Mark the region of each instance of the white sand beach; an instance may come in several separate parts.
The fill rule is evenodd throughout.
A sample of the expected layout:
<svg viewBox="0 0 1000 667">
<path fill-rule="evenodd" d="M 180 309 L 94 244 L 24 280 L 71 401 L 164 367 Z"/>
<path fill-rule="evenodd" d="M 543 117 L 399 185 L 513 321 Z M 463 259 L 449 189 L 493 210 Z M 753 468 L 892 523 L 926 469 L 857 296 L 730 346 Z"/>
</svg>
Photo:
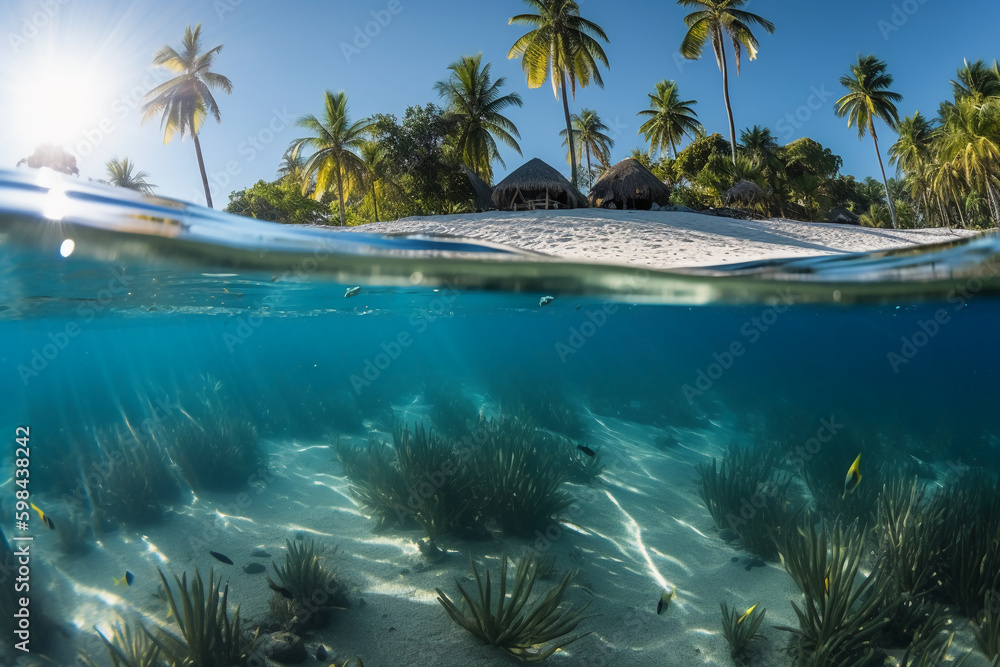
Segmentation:
<svg viewBox="0 0 1000 667">
<path fill-rule="evenodd" d="M 347 228 L 352 231 L 385 234 L 413 233 L 450 235 L 483 240 L 568 258 L 660 268 L 698 267 L 738 263 L 755 260 L 875 251 L 924 244 L 952 241 L 977 233 L 966 230 L 941 228 L 913 230 L 879 229 L 828 223 L 808 223 L 784 220 L 744 221 L 693 213 L 660 211 L 619 211 L 600 209 L 578 209 L 564 211 L 496 212 L 409 218 L 390 222 L 373 223 Z"/>
</svg>

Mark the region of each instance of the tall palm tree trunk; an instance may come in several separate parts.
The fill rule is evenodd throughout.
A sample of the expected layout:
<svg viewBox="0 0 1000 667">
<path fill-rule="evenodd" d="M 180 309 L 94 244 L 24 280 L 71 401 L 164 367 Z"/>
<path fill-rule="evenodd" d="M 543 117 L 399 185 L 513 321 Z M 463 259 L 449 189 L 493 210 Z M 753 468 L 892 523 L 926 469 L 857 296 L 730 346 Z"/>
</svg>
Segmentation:
<svg viewBox="0 0 1000 667">
<path fill-rule="evenodd" d="M 588 192 L 592 187 L 593 183 L 592 178 L 592 170 L 590 149 L 590 145 L 587 143 L 586 150 L 588 170 L 587 172 L 588 180 Z"/>
<path fill-rule="evenodd" d="M 192 133 L 195 147 L 206 198 L 207 205 L 209 208 L 213 208 L 213 203 L 202 153 L 200 143 L 197 132 Z"/>
<path fill-rule="evenodd" d="M 732 161 L 735 166 L 737 159 L 736 146 L 735 127 L 728 86 L 728 69 L 725 51 L 720 30 L 717 28 L 720 48 L 719 53 L 723 80 L 724 96 L 728 117 L 731 141 Z"/>
<path fill-rule="evenodd" d="M 899 229 L 895 209 L 889 189 L 882 159 L 878 144 L 877 136 L 873 122 L 869 121 L 869 128 L 873 138 L 885 188 L 886 192 L 886 197 L 891 218 L 893 229 Z"/>
<path fill-rule="evenodd" d="M 343 172 L 339 164 L 338 166 L 338 173 L 337 177 L 338 185 L 338 194 L 340 217 L 340 226 L 343 227 L 346 223 L 346 217 L 344 196 L 343 177 Z"/>
<path fill-rule="evenodd" d="M 577 174 L 575 150 L 573 139 L 573 134 L 569 109 L 566 82 L 566 72 L 561 73 L 561 88 L 565 119 L 567 130 L 567 136 L 569 147 L 571 170 L 571 181 L 575 188 L 577 185 Z"/>
<path fill-rule="evenodd" d="M 377 199 L 376 189 L 377 183 L 372 183 L 372 195 L 374 211 L 375 218 L 375 222 L 380 222 L 379 217 Z"/>
<path fill-rule="evenodd" d="M 675 143 L 673 139 L 671 137 L 670 141 L 672 153 L 671 159 L 677 160 L 677 151 Z"/>
</svg>

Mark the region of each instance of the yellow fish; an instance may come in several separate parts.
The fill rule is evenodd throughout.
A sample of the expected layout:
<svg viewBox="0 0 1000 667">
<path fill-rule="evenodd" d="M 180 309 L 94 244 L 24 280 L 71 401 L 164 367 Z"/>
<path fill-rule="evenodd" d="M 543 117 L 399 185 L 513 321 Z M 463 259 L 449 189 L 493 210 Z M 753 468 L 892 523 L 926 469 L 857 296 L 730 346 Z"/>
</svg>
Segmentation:
<svg viewBox="0 0 1000 667">
<path fill-rule="evenodd" d="M 751 615 L 755 608 L 756 608 L 757 604 L 756 604 L 751 607 L 737 620 L 737 624 L 741 623 Z"/>
<path fill-rule="evenodd" d="M 860 484 L 862 477 L 860 470 L 861 453 L 859 453 L 857 457 L 848 470 L 846 477 L 842 499 L 846 498 L 846 494 L 853 493 Z"/>
<path fill-rule="evenodd" d="M 662 594 L 657 606 L 657 615 L 661 614 L 669 605 L 674 593 L 673 587 L 667 586 Z"/>
<path fill-rule="evenodd" d="M 35 510 L 38 514 L 40 518 L 46 526 L 50 529 L 55 529 L 54 523 L 51 518 L 46 515 L 42 510 L 33 503 L 30 503 L 31 508 Z"/>
<path fill-rule="evenodd" d="M 127 586 L 131 586 L 134 580 L 134 574 L 127 570 L 121 578 L 113 577 L 114 585 L 117 586 L 121 584 L 126 584 Z"/>
</svg>

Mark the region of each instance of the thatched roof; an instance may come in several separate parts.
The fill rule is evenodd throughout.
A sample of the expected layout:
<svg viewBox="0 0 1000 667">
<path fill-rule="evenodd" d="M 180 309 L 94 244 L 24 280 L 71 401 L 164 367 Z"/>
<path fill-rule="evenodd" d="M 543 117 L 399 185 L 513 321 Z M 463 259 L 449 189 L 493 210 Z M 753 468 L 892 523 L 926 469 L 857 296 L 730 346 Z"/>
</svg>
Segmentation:
<svg viewBox="0 0 1000 667">
<path fill-rule="evenodd" d="M 474 171 L 464 164 L 460 164 L 470 183 L 475 195 L 475 203 L 477 211 L 484 211 L 491 210 L 495 208 L 492 203 L 492 187 L 477 175 Z"/>
<path fill-rule="evenodd" d="M 827 215 L 827 221 L 832 223 L 849 224 L 860 224 L 860 218 L 848 209 L 841 207 L 834 207 Z"/>
<path fill-rule="evenodd" d="M 651 171 L 634 158 L 626 158 L 604 173 L 591 189 L 589 199 L 592 206 L 612 204 L 618 209 L 639 209 L 648 210 L 653 203 L 663 207 L 669 205 L 670 188 L 656 177 Z"/>
<path fill-rule="evenodd" d="M 752 205 L 764 198 L 764 191 L 755 183 L 746 180 L 742 180 L 725 193 L 723 197 L 723 201 L 726 206 L 730 206 L 734 204 L 742 204 L 746 206 Z"/>
<path fill-rule="evenodd" d="M 588 206 L 587 199 L 559 172 L 539 159 L 534 158 L 511 173 L 493 188 L 492 202 L 497 209 L 510 210 L 533 201 L 551 200 L 553 204 L 557 203 L 568 208 L 583 208 Z"/>
</svg>

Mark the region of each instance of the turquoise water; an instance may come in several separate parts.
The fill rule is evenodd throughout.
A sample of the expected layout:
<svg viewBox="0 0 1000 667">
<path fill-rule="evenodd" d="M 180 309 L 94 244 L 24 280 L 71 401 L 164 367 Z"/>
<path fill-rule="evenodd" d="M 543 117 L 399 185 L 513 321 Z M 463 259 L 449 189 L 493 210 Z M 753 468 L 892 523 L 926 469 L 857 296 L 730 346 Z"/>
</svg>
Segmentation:
<svg viewBox="0 0 1000 667">
<path fill-rule="evenodd" d="M 715 526 L 698 495 L 697 466 L 724 454 L 729 443 L 778 442 L 784 473 L 793 474 L 816 457 L 842 477 L 859 451 L 866 456 L 862 485 L 890 475 L 873 461 L 896 465 L 931 489 L 944 488 L 956 470 L 1000 471 L 997 413 L 1000 359 L 994 337 L 1000 328 L 995 235 L 928 250 L 672 273 L 568 263 L 468 241 L 379 237 L 284 228 L 158 200 L 116 199 L 112 192 L 4 174 L 0 176 L 0 313 L 2 420 L 11 452 L 3 462 L 2 527 L 7 539 L 33 534 L 32 609 L 39 608 L 32 643 L 60 664 L 69 664 L 80 646 L 106 661 L 93 626 L 106 630 L 120 616 L 171 627 L 156 593 L 159 567 L 171 575 L 214 567 L 228 577 L 247 623 L 270 627 L 267 583 L 238 571 L 262 548 L 276 559 L 303 534 L 339 547 L 335 557 L 350 587 L 346 612 L 305 634 L 311 658 L 320 642 L 342 661 L 357 654 L 370 666 L 384 663 L 373 599 L 390 608 L 397 593 L 379 571 L 384 566 L 435 578 L 413 584 L 429 593 L 405 615 L 433 617 L 434 642 L 404 624 L 405 646 L 445 643 L 449 652 L 423 654 L 434 664 L 507 664 L 448 621 L 431 592 L 467 571 L 469 554 L 489 560 L 536 545 L 544 531 L 513 535 L 488 521 L 478 536 L 448 534 L 435 540 L 449 555 L 442 567 L 416 550 L 424 533 L 412 525 L 372 532 L 375 523 L 349 490 L 351 480 L 329 446 L 338 440 L 362 448 L 370 437 L 391 443 L 393 427 L 421 424 L 459 439 L 480 419 L 515 414 L 561 442 L 599 450 L 606 471 L 564 487 L 591 511 L 564 519 L 582 530 L 559 539 L 564 560 L 581 550 L 591 557 L 575 561 L 604 615 L 643 605 L 642 625 L 660 621 L 653 608 L 665 580 L 679 588 L 677 614 L 667 620 L 678 647 L 698 646 L 728 665 L 718 632 L 718 605 L 740 590 L 711 591 L 708 564 L 673 553 L 705 590 L 695 601 L 671 575 L 670 545 L 645 537 L 619 552 L 594 543 L 606 520 L 593 509 L 610 494 L 630 518 L 648 506 L 697 526 L 701 548 L 719 551 L 719 568 L 749 555 Z M 582 631 L 600 629 L 550 659 L 568 664 L 686 664 L 659 635 L 617 637 L 607 618 L 582 624 Z M 120 504 L 107 489 L 115 456 L 134 447 L 166 457 L 169 494 L 147 508 L 136 489 L 123 490 Z M 51 532 L 33 510 L 28 531 L 15 527 L 15 439 L 30 428 L 30 498 L 60 526 Z M 202 437 L 195 450 L 225 440 L 242 450 L 185 464 L 178 442 Z M 757 664 L 792 664 L 781 651 L 789 635 L 770 628 Z M 794 624 L 787 592 L 779 594 L 768 615 Z M 599 581 L 617 576 L 616 566 L 636 575 L 620 593 Z M 766 568 L 787 586 L 779 560 L 771 557 Z M 131 588 L 112 582 L 127 570 L 138 578 Z M 800 479 L 802 503 L 821 506 Z M 208 551 L 225 553 L 235 565 L 215 560 Z M 80 531 L 76 539 L 61 535 L 67 525 Z M 386 554 L 378 540 L 401 545 Z M 712 641 L 697 634 L 712 625 Z"/>
</svg>

